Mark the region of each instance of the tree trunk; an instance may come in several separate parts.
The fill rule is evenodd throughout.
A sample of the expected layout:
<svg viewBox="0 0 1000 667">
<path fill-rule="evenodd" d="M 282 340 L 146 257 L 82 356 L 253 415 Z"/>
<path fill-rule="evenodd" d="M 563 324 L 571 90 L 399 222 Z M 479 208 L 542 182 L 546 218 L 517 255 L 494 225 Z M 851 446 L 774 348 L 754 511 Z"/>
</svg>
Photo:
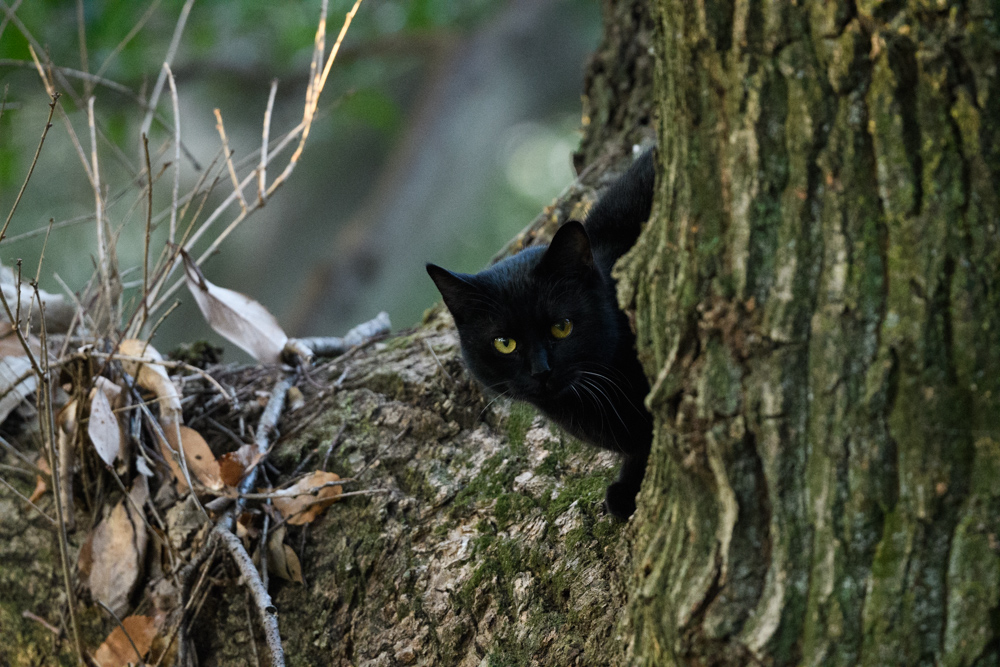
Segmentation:
<svg viewBox="0 0 1000 667">
<path fill-rule="evenodd" d="M 657 9 L 657 90 L 661 171 L 653 222 L 620 268 L 625 303 L 636 309 L 640 355 L 654 384 L 649 400 L 657 418 L 655 446 L 640 502 L 628 614 L 627 664 L 994 665 L 1000 663 L 1000 221 L 1000 48 L 998 3 L 888 2 L 725 3 L 660 0 Z"/>
<path fill-rule="evenodd" d="M 599 166 L 513 245 L 531 242 L 573 215 L 608 169 L 659 121 L 660 174 L 655 212 L 636 248 L 620 265 L 622 304 L 635 311 L 641 357 L 651 378 L 657 438 L 636 516 L 624 526 L 601 513 L 602 490 L 614 474 L 614 457 L 570 440 L 523 406 L 488 403 L 462 368 L 452 322 L 440 308 L 409 334 L 349 354 L 302 384 L 308 406 L 285 416 L 272 460 L 285 474 L 335 441 L 328 468 L 386 494 L 344 499 L 306 528 L 289 527 L 289 543 L 301 557 L 306 585 L 270 580 L 289 665 L 555 666 L 808 664 L 1000 665 L 1000 236 L 1000 106 L 998 5 L 972 2 L 952 8 L 930 2 L 749 2 L 606 0 L 604 42 L 588 67 L 579 166 Z M 73 649 L 21 613 L 27 609 L 59 626 L 62 610 L 54 535 L 40 517 L 0 489 L 0 664 L 73 664 Z M 243 664 L 264 647 L 233 567 L 222 557 L 209 579 L 219 586 L 193 610 L 192 637 L 201 665 Z M 99 608 L 80 611 L 91 649 L 113 626 Z"/>
</svg>

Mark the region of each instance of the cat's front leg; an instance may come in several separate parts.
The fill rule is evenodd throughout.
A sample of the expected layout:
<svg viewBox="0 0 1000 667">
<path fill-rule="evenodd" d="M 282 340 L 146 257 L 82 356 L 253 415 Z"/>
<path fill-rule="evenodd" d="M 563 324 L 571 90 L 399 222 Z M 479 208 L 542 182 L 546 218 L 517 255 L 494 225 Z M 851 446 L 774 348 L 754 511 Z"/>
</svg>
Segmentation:
<svg viewBox="0 0 1000 667">
<path fill-rule="evenodd" d="M 620 470 L 618 480 L 608 486 L 606 491 L 605 506 L 608 512 L 619 519 L 626 520 L 636 509 L 635 499 L 645 474 L 648 456 L 648 451 L 632 455 L 625 455 Z"/>
</svg>

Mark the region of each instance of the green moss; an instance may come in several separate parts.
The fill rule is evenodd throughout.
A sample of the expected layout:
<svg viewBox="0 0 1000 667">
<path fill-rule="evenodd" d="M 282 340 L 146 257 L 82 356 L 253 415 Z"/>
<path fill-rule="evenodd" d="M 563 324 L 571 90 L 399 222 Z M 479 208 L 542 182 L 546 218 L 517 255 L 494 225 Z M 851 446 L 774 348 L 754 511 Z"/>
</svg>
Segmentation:
<svg viewBox="0 0 1000 667">
<path fill-rule="evenodd" d="M 391 351 L 400 350 L 412 346 L 417 338 L 417 336 L 413 334 L 410 335 L 394 337 L 390 338 L 384 342 L 387 351 Z"/>
<path fill-rule="evenodd" d="M 519 493 L 503 493 L 497 497 L 493 513 L 496 520 L 500 525 L 504 525 L 522 516 L 536 504 L 530 496 Z"/>
<path fill-rule="evenodd" d="M 556 498 L 549 501 L 545 507 L 546 518 L 551 521 L 566 511 L 576 501 L 581 511 L 589 512 L 591 508 L 598 508 L 603 499 L 606 487 L 613 479 L 614 471 L 610 469 L 593 475 L 566 479 L 564 486 L 560 489 Z"/>
<path fill-rule="evenodd" d="M 465 511 L 475 502 L 487 502 L 509 492 L 513 485 L 514 477 L 523 470 L 525 463 L 522 458 L 508 455 L 503 451 L 487 459 L 483 464 L 478 475 L 457 494 L 451 508 L 453 513 Z"/>
<path fill-rule="evenodd" d="M 510 412 L 506 425 L 506 430 L 511 451 L 517 454 L 523 454 L 525 451 L 524 443 L 526 434 L 530 427 L 536 415 L 535 410 L 527 403 L 516 402 L 511 405 Z"/>
</svg>

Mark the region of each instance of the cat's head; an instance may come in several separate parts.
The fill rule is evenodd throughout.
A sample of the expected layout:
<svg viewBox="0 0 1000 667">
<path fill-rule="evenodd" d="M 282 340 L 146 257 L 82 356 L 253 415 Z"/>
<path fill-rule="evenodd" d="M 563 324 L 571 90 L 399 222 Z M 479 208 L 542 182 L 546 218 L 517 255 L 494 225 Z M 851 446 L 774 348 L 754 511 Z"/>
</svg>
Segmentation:
<svg viewBox="0 0 1000 667">
<path fill-rule="evenodd" d="M 596 267 L 587 233 L 579 222 L 571 221 L 561 227 L 548 247 L 529 248 L 477 274 L 457 274 L 432 264 L 426 265 L 455 321 L 460 335 L 463 355 L 472 374 L 491 390 L 543 406 L 573 391 L 583 372 L 610 366 L 618 342 L 617 309 L 613 291 Z"/>
</svg>

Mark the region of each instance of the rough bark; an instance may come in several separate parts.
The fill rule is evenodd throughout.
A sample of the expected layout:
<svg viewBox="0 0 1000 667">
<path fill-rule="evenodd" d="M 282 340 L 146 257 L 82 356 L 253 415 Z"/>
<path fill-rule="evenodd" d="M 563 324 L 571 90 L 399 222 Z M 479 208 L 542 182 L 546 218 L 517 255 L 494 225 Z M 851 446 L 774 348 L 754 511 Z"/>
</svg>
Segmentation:
<svg viewBox="0 0 1000 667">
<path fill-rule="evenodd" d="M 559 434 L 527 408 L 488 402 L 464 372 L 449 317 L 437 309 L 412 333 L 361 350 L 303 385 L 308 406 L 285 416 L 274 462 L 285 473 L 343 429 L 329 469 L 391 493 L 340 501 L 306 529 L 291 529 L 291 543 L 299 544 L 306 584 L 271 583 L 290 665 L 491 665 L 1000 664 L 1000 231 L 1000 89 L 997 3 L 872 2 L 776 3 L 658 0 L 652 18 L 639 0 L 605 3 L 606 39 L 588 67 L 581 165 L 599 165 L 512 244 L 512 249 L 546 237 L 558 223 L 577 215 L 602 175 L 658 119 L 660 174 L 655 213 L 638 245 L 620 266 L 622 304 L 636 313 L 640 355 L 654 384 L 649 403 L 657 418 L 656 441 L 637 516 L 624 527 L 601 514 L 600 503 L 614 460 Z M 0 663 L 73 663 L 69 649 L 20 613 L 26 608 L 58 625 L 61 611 L 53 535 L 42 519 L 0 490 Z M 239 664 L 251 659 L 245 599 L 231 568 L 220 564 L 214 571 L 218 587 L 197 616 L 194 637 L 202 665 Z M 81 612 L 91 647 L 110 629 L 97 609 Z"/>
<path fill-rule="evenodd" d="M 654 384 L 649 401 L 657 417 L 656 440 L 637 520 L 636 569 L 630 588 L 627 664 L 980 665 L 1000 663 L 1000 344 L 1000 234 L 997 229 L 1000 177 L 1000 41 L 997 3 L 876 2 L 740 3 L 660 1 L 657 14 L 657 84 L 661 168 L 654 220 L 621 268 L 623 302 L 636 308 L 640 355 Z"/>
<path fill-rule="evenodd" d="M 328 469 L 360 480 L 347 490 L 370 488 L 389 490 L 385 495 L 352 497 L 331 507 L 307 529 L 290 527 L 288 541 L 301 556 L 305 587 L 270 578 L 288 665 L 539 665 L 608 665 L 609 654 L 624 642 L 618 628 L 626 605 L 625 581 L 630 570 L 629 528 L 602 513 L 604 487 L 615 477 L 615 456 L 583 445 L 560 433 L 527 407 L 484 398 L 461 365 L 457 338 L 447 313 L 438 308 L 414 331 L 363 349 L 300 384 L 308 406 L 284 416 L 279 428 L 285 434 L 270 459 L 286 474 L 314 449 L 320 452 L 341 432 Z M 611 179 L 634 143 L 651 136 L 652 93 L 651 19 L 642 0 L 606 3 L 606 37 L 588 67 L 585 165 L 592 165 L 562 199 L 542 213 L 506 251 L 545 240 L 562 221 L 583 215 L 597 188 Z M 43 520 L 0 489 L 0 665 L 75 664 L 72 648 L 20 613 L 28 609 L 59 627 L 62 609 L 55 535 Z M 259 628 L 247 622 L 246 599 L 235 569 L 221 558 L 212 572 L 217 587 L 200 608 L 191 630 L 200 665 L 244 664 L 252 660 L 251 639 L 265 652 Z M 86 645 L 95 648 L 113 626 L 98 608 L 81 609 Z M 267 390 L 273 379 L 256 373 L 256 384 L 243 390 Z M 80 526 L 91 526 L 91 517 L 80 517 Z M 30 479 L 19 490 L 30 494 Z"/>
</svg>

